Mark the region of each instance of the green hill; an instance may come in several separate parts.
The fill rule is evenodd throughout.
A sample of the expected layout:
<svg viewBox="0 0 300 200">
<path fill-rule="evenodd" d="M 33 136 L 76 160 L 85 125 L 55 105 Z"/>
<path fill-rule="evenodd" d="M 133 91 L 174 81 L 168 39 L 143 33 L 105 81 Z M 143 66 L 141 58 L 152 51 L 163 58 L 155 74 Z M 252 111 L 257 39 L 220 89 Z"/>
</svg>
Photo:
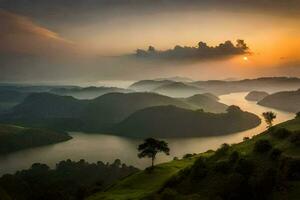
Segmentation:
<svg viewBox="0 0 300 200">
<path fill-rule="evenodd" d="M 144 109 L 136 112 L 120 123 L 113 127 L 113 132 L 114 132 L 120 135 L 124 135 L 132 137 L 139 137 L 143 138 L 148 137 L 176 137 L 199 136 L 209 136 L 227 134 L 252 128 L 260 124 L 260 118 L 253 114 L 241 111 L 237 106 L 231 106 L 228 108 L 228 112 L 216 114 L 198 111 L 189 110 L 172 106 L 158 106 Z"/>
<path fill-rule="evenodd" d="M 180 82 L 172 82 L 174 83 L 165 84 L 153 90 L 153 92 L 157 92 L 157 93 L 169 96 L 176 97 L 188 97 L 196 94 L 203 93 L 203 90 L 200 88 Z"/>
<path fill-rule="evenodd" d="M 206 111 L 209 112 L 217 113 L 226 112 L 226 110 L 228 106 L 217 101 L 219 100 L 218 97 L 215 96 L 209 93 L 205 93 L 203 94 L 197 94 L 192 96 L 185 99 L 184 98 L 185 102 L 186 102 L 194 106 L 201 108 Z"/>
<path fill-rule="evenodd" d="M 226 109 L 226 105 L 219 103 L 215 98 L 206 96 L 206 93 L 201 99 L 201 95 L 195 97 L 184 99 L 173 98 L 153 93 L 112 93 L 106 94 L 91 100 L 80 100 L 70 96 L 61 96 L 49 93 L 33 93 L 26 98 L 22 103 L 17 105 L 7 113 L 0 116 L 0 121 L 7 123 L 17 123 L 31 126 L 40 127 L 58 128 L 64 130 L 88 131 L 92 132 L 97 131 L 107 131 L 114 125 L 120 122 L 135 112 L 142 109 L 149 107 L 165 105 L 172 105 L 182 108 L 195 110 L 200 109 L 210 112 L 224 112 Z"/>
<path fill-rule="evenodd" d="M 152 174 L 146 170 L 135 174 L 116 183 L 106 190 L 90 196 L 87 200 L 138 200 L 142 199 L 155 200 L 175 199 L 182 200 L 223 199 L 285 199 L 294 200 L 299 199 L 300 183 L 300 145 L 300 117 L 278 125 L 270 130 L 253 137 L 238 144 L 230 145 L 224 145 L 216 151 L 209 151 L 206 153 L 202 153 L 190 158 L 176 160 L 156 166 Z"/>
<path fill-rule="evenodd" d="M 259 91 L 252 91 L 250 92 L 246 95 L 245 99 L 249 101 L 259 101 L 263 99 L 264 98 L 269 95 L 267 92 Z"/>
<path fill-rule="evenodd" d="M 9 153 L 23 149 L 39 146 L 56 143 L 64 141 L 71 139 L 71 138 L 67 133 L 54 131 L 43 129 L 38 129 L 28 128 L 16 126 L 1 124 L 0 125 L 0 154 L 4 154 Z"/>
<path fill-rule="evenodd" d="M 300 111 L 300 89 L 296 91 L 287 91 L 275 93 L 267 96 L 257 103 L 260 105 L 271 107 L 282 110 L 296 113 Z"/>
</svg>

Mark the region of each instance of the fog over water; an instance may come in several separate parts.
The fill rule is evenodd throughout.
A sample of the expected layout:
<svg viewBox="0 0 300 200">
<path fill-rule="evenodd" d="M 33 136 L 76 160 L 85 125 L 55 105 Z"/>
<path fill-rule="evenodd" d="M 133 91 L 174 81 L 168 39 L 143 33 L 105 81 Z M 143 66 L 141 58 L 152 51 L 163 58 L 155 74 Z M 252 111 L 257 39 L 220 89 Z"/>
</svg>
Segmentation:
<svg viewBox="0 0 300 200">
<path fill-rule="evenodd" d="M 150 164 L 150 159 L 139 159 L 137 156 L 137 151 L 136 149 L 141 140 L 127 138 L 115 136 L 100 134 L 71 133 L 73 139 L 62 143 L 29 149 L 6 155 L 0 157 L 0 175 L 6 173 L 11 173 L 23 169 L 29 168 L 31 164 L 36 162 L 45 163 L 53 167 L 58 162 L 62 160 L 69 159 L 75 160 L 84 159 L 90 162 L 102 161 L 105 162 L 113 162 L 117 157 L 129 165 L 133 165 L 140 168 L 144 168 Z M 266 126 L 265 122 L 263 120 L 261 124 L 255 128 L 248 130 L 223 136 L 190 138 L 179 138 L 165 139 L 169 144 L 171 151 L 169 156 L 157 155 L 157 162 L 159 163 L 171 160 L 174 156 L 181 157 L 187 153 L 199 153 L 211 149 L 217 149 L 222 143 L 227 143 L 231 144 L 240 142 L 245 136 L 250 137 L 260 133 L 265 130 Z M 237 105 L 242 109 L 256 114 L 261 117 L 262 112 L 269 111 L 273 111 L 278 115 L 273 124 L 279 123 L 294 118 L 295 114 L 261 106 L 256 104 L 256 102 L 251 102 L 244 99 L 244 98 L 247 93 L 243 92 L 244 93 L 234 93 L 220 96 L 220 102 L 230 105 Z"/>
</svg>

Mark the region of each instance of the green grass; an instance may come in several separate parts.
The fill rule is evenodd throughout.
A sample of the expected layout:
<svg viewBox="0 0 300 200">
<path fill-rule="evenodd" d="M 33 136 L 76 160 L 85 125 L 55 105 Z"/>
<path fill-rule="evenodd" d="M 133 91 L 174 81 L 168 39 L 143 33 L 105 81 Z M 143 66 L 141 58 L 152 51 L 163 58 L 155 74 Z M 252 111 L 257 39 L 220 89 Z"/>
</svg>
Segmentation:
<svg viewBox="0 0 300 200">
<path fill-rule="evenodd" d="M 132 175 L 118 182 L 114 185 L 109 188 L 104 192 L 97 193 L 94 195 L 88 198 L 88 200 L 139 200 L 151 194 L 156 192 L 164 185 L 166 181 L 182 169 L 183 169 L 192 165 L 198 156 L 198 155 L 191 158 L 184 159 L 178 160 L 174 160 L 170 162 L 157 165 L 151 173 L 145 171 L 145 170 Z M 209 156 L 209 153 L 203 153 L 202 156 Z"/>
<path fill-rule="evenodd" d="M 238 151 L 242 154 L 248 154 L 252 151 L 254 143 L 258 140 L 262 139 L 266 139 L 270 141 L 273 147 L 279 148 L 283 151 L 285 155 L 290 156 L 299 157 L 300 153 L 300 149 L 293 146 L 291 144 L 287 139 L 278 139 L 274 137 L 272 137 L 268 132 L 264 132 L 260 134 L 255 136 L 250 139 L 245 141 L 238 144 L 232 145 L 232 150 L 234 150 Z M 296 119 L 290 120 L 282 123 L 276 126 L 277 127 L 285 128 L 291 131 L 300 131 L 300 119 L 298 118 Z"/>
<path fill-rule="evenodd" d="M 118 182 L 103 192 L 97 193 L 87 199 L 90 200 L 139 200 L 144 198 L 160 190 L 165 183 L 173 176 L 177 174 L 180 170 L 190 166 L 193 164 L 197 157 L 202 156 L 209 156 L 215 153 L 213 152 L 209 153 L 205 153 L 199 154 L 191 159 L 184 159 L 176 161 L 172 161 L 167 163 L 161 164 L 156 166 L 154 171 L 150 173 L 143 171 L 128 177 Z M 256 141 L 262 139 L 268 139 L 272 144 L 272 146 L 280 149 L 288 156 L 299 157 L 300 153 L 300 150 L 292 145 L 291 144 L 288 139 L 278 139 L 272 136 L 267 132 L 267 131 L 255 136 L 250 139 L 240 143 L 231 146 L 230 151 L 237 151 L 241 154 L 245 155 L 249 155 L 253 151 L 253 147 Z M 300 119 L 294 119 L 296 120 L 291 120 L 278 125 L 278 127 L 282 127 L 294 131 L 300 130 Z M 298 189 L 299 183 L 295 182 L 294 184 L 296 189 L 290 194 L 287 194 L 287 197 L 290 197 L 299 195 Z M 262 163 L 264 163 L 262 159 Z"/>
</svg>

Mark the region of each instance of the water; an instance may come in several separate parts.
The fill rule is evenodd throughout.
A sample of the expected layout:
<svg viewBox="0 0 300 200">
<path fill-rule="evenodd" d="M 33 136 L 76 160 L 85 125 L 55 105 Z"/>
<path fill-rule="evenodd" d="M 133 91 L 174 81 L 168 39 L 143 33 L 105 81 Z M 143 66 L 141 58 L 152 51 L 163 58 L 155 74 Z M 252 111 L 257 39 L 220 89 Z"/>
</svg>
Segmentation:
<svg viewBox="0 0 300 200">
<path fill-rule="evenodd" d="M 84 159 L 90 162 L 95 162 L 100 160 L 104 162 L 113 162 L 117 157 L 127 164 L 143 168 L 150 165 L 150 159 L 139 159 L 137 156 L 137 151 L 136 149 L 141 140 L 115 136 L 100 134 L 71 133 L 73 139 L 66 142 L 24 150 L 0 157 L 0 175 L 6 173 L 12 173 L 18 170 L 29 168 L 31 164 L 36 162 L 45 163 L 52 167 L 58 162 L 62 160 L 69 159 L 75 160 Z M 223 136 L 190 138 L 179 138 L 165 139 L 169 144 L 171 151 L 169 156 L 159 155 L 156 161 L 158 163 L 169 161 L 175 156 L 180 157 L 187 153 L 199 153 L 211 149 L 217 149 L 221 144 L 226 143 L 231 144 L 241 142 L 245 136 L 250 137 L 260 133 L 265 130 L 266 124 L 263 122 L 262 124 L 252 129 Z M 255 102 L 250 102 L 244 99 L 244 98 L 247 93 L 234 93 L 232 94 L 220 96 L 220 102 L 230 105 L 238 105 L 241 109 L 249 111 L 259 116 L 266 111 L 273 111 L 278 114 L 274 122 L 275 124 L 294 118 L 294 114 L 278 110 L 257 105 Z"/>
</svg>

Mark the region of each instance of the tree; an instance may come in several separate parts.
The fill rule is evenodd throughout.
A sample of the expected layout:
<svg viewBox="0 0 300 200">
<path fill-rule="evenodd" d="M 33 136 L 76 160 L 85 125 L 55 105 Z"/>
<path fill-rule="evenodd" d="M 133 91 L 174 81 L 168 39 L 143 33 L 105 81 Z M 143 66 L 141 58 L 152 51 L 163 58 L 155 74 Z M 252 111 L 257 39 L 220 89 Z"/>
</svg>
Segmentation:
<svg viewBox="0 0 300 200">
<path fill-rule="evenodd" d="M 296 117 L 294 118 L 299 118 L 300 120 L 300 111 L 296 113 Z"/>
<path fill-rule="evenodd" d="M 274 112 L 270 111 L 269 112 L 265 112 L 261 115 L 264 117 L 265 121 L 267 124 L 267 128 L 268 128 L 272 127 L 273 123 L 273 121 L 276 117 L 276 114 Z"/>
<path fill-rule="evenodd" d="M 158 153 L 162 152 L 168 155 L 170 150 L 167 143 L 164 141 L 157 140 L 153 138 L 149 138 L 145 140 L 144 143 L 139 145 L 138 148 L 139 154 L 138 152 L 138 157 L 141 158 L 146 157 L 151 158 L 152 163 L 151 166 L 152 168 L 154 165 L 154 161 L 157 154 Z"/>
</svg>

